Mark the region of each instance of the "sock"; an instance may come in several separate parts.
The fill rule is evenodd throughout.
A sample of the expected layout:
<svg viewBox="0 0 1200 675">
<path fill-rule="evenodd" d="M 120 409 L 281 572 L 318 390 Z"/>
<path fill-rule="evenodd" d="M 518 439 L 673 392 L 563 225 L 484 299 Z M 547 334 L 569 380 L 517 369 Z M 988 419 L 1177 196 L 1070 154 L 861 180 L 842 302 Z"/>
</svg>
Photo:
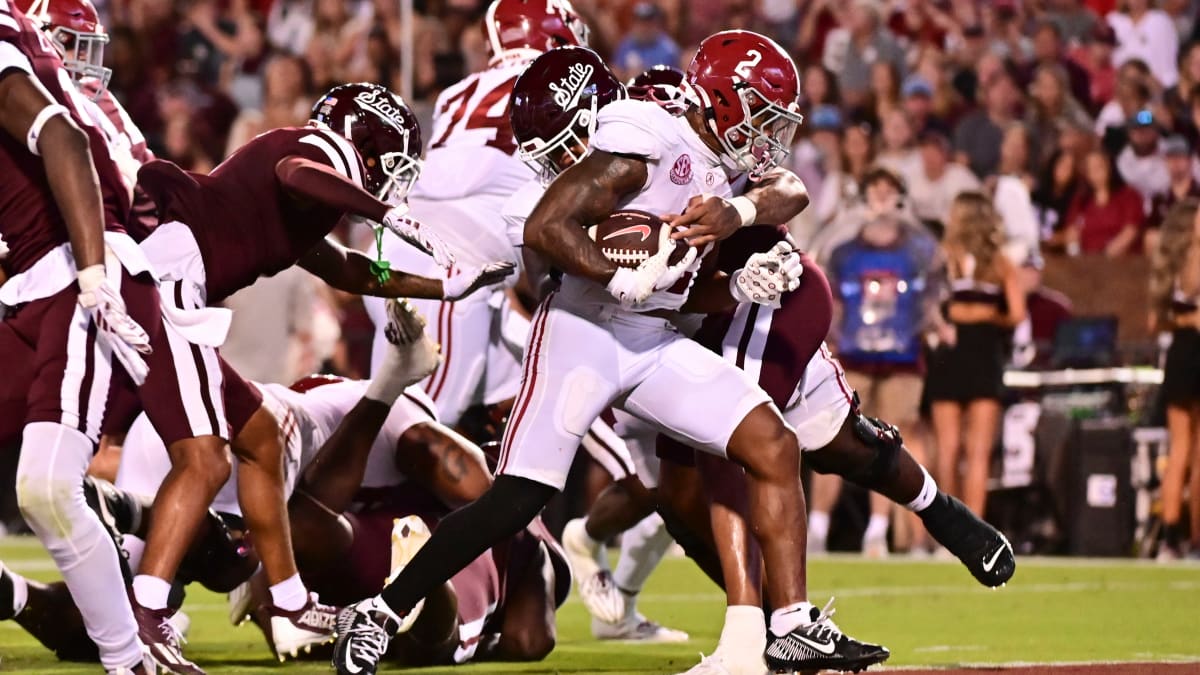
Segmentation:
<svg viewBox="0 0 1200 675">
<path fill-rule="evenodd" d="M 20 614 L 25 607 L 28 601 L 28 584 L 25 578 L 8 570 L 7 573 L 11 580 L 13 588 L 13 600 L 12 604 L 14 617 Z"/>
<path fill-rule="evenodd" d="M 725 645 L 727 649 L 748 649 L 758 651 L 765 649 L 766 637 L 766 627 L 762 609 L 755 606 L 729 606 L 726 610 L 725 619 L 718 644 L 718 649 Z"/>
<path fill-rule="evenodd" d="M 908 510 L 919 513 L 928 508 L 933 502 L 938 493 L 938 488 L 936 482 L 925 468 L 921 467 L 924 478 L 923 484 L 916 498 L 904 505 Z"/>
<path fill-rule="evenodd" d="M 784 636 L 799 627 L 814 622 L 820 611 L 812 604 L 806 601 L 785 606 L 772 612 L 770 620 L 770 631 L 776 636 Z"/>
<path fill-rule="evenodd" d="M 514 535 L 527 525 L 558 491 L 555 487 L 523 477 L 501 474 L 479 499 L 453 512 L 440 521 L 432 536 L 392 583 L 383 589 L 380 598 L 398 614 L 406 614 L 423 598 L 495 544 Z"/>
<path fill-rule="evenodd" d="M 864 541 L 879 538 L 886 538 L 889 527 L 889 517 L 885 514 L 872 514 L 869 519 L 867 527 L 864 534 Z"/>
<path fill-rule="evenodd" d="M 272 598 L 272 603 L 277 607 L 286 611 L 296 611 L 304 607 L 309 598 L 307 590 L 297 573 L 285 580 L 271 586 L 270 591 Z"/>
<path fill-rule="evenodd" d="M 810 539 L 827 539 L 830 523 L 830 516 L 827 512 L 813 510 L 808 517 L 808 535 Z"/>
<path fill-rule="evenodd" d="M 140 605 L 148 609 L 156 610 L 166 608 L 171 589 L 171 583 L 153 576 L 139 574 L 134 577 L 133 584 L 134 597 Z"/>
<path fill-rule="evenodd" d="M 661 517 L 656 513 L 645 518 L 623 534 L 618 562 L 613 574 L 616 585 L 626 596 L 636 596 L 642 589 L 649 576 L 658 565 L 671 545 L 672 540 Z M 626 617 L 631 615 L 627 604 Z"/>
</svg>

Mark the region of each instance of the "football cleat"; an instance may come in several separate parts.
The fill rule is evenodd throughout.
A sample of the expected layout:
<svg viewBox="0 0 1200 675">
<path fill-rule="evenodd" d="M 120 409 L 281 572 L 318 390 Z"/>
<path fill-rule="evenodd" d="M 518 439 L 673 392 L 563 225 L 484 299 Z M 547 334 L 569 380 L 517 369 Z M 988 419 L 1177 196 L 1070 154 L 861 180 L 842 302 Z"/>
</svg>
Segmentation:
<svg viewBox="0 0 1200 675">
<path fill-rule="evenodd" d="M 973 513 L 959 500 L 949 495 L 939 494 L 931 505 L 919 514 L 929 534 L 963 563 L 975 578 L 983 585 L 994 588 L 1001 586 L 1008 582 L 1014 574 L 1016 564 L 1014 551 L 1006 537 L 997 529 Z"/>
<path fill-rule="evenodd" d="M 0 620 L 6 620 L 13 619 L 17 614 L 15 606 L 15 593 L 13 573 L 2 563 L 0 563 Z"/>
<path fill-rule="evenodd" d="M 138 627 L 138 636 L 154 664 L 156 672 L 174 673 L 180 675 L 204 675 L 205 671 L 195 664 L 187 660 L 182 654 L 180 643 L 181 639 L 175 627 L 170 620 L 175 611 L 168 608 L 153 610 L 140 605 L 135 598 L 131 597 L 131 604 Z"/>
<path fill-rule="evenodd" d="M 385 304 L 388 319 L 384 334 L 391 348 L 399 352 L 400 372 L 394 375 L 406 381 L 417 382 L 433 372 L 441 362 L 440 346 L 425 333 L 426 322 L 418 311 L 405 300 L 389 299 Z"/>
<path fill-rule="evenodd" d="M 143 652 L 141 660 L 136 663 L 129 666 L 120 667 L 106 671 L 108 675 L 155 675 L 157 670 L 153 660 L 150 657 L 148 653 Z"/>
<path fill-rule="evenodd" d="M 269 638 L 276 657 L 282 662 L 288 657 L 296 658 L 302 650 L 305 654 L 310 652 L 313 646 L 328 643 L 334 641 L 338 608 L 320 603 L 316 593 L 310 593 L 307 603 L 300 609 L 293 611 L 287 611 L 273 605 L 268 608 L 270 628 Z"/>
<path fill-rule="evenodd" d="M 404 518 L 395 519 L 393 523 L 391 561 L 392 571 L 387 580 L 388 585 L 394 581 L 432 536 L 430 531 L 422 519 L 416 515 L 411 515 Z M 397 628 L 394 633 L 407 632 L 419 617 L 424 605 L 423 598 L 404 617 L 399 619 Z"/>
<path fill-rule="evenodd" d="M 375 675 L 380 661 L 386 653 L 392 636 L 399 628 L 397 622 L 385 614 L 375 610 L 375 598 L 370 598 L 361 602 L 343 609 L 337 617 L 337 636 L 332 663 L 338 675 Z"/>
<path fill-rule="evenodd" d="M 250 619 L 254 603 L 253 594 L 251 588 L 251 583 L 248 579 L 228 594 L 228 614 L 231 625 L 240 626 Z"/>
<path fill-rule="evenodd" d="M 593 540 L 586 531 L 584 518 L 569 521 L 563 530 L 562 543 L 583 604 L 592 617 L 604 623 L 617 624 L 625 619 L 625 602 L 608 569 L 604 554 L 604 547 Z"/>
<path fill-rule="evenodd" d="M 768 642 L 764 655 L 768 669 L 774 672 L 786 672 L 814 670 L 831 670 L 845 672 L 858 672 L 888 659 L 891 653 L 882 646 L 861 642 L 845 635 L 832 620 L 832 598 L 824 609 L 819 611 L 813 606 L 810 611 L 813 615 L 810 621 L 802 624 L 784 636 L 776 636 L 768 630 Z"/>
<path fill-rule="evenodd" d="M 601 640 L 623 641 L 647 643 L 672 643 L 685 642 L 689 639 L 689 635 L 682 631 L 665 627 L 658 623 L 647 619 L 638 612 L 618 623 L 614 624 L 601 621 L 593 617 L 591 624 L 592 633 L 595 638 Z"/>
<path fill-rule="evenodd" d="M 697 664 L 680 675 L 764 675 L 767 671 L 760 652 L 756 653 L 749 653 L 741 649 L 738 653 L 731 653 L 735 650 L 725 650 L 719 644 L 715 652 L 708 656 L 701 655 L 701 661 Z"/>
</svg>

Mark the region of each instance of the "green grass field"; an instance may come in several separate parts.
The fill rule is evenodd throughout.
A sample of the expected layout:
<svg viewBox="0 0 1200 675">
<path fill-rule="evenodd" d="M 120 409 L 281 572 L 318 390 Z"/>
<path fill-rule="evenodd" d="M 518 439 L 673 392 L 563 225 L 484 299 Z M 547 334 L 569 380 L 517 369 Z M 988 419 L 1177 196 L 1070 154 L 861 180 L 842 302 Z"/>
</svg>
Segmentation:
<svg viewBox="0 0 1200 675">
<path fill-rule="evenodd" d="M 831 593 L 837 596 L 837 620 L 850 634 L 886 644 L 893 652 L 889 666 L 1110 661 L 1200 661 L 1200 565 L 1158 565 L 1116 561 L 1022 560 L 1013 583 L 999 591 L 982 590 L 955 562 L 864 561 L 846 556 L 812 560 L 810 574 L 813 601 L 822 605 Z M 572 597 L 559 613 L 559 646 L 545 662 L 534 664 L 488 664 L 420 671 L 424 673 L 591 673 L 654 674 L 680 672 L 714 647 L 723 612 L 722 595 L 685 559 L 668 559 L 651 579 L 641 605 L 648 616 L 691 633 L 692 641 L 679 645 L 625 645 L 593 641 L 582 606 Z M 193 619 L 186 654 L 213 673 L 329 673 L 324 661 L 280 666 L 272 661 L 255 627 L 233 628 L 227 623 L 224 597 L 193 589 L 184 608 Z M 96 667 L 60 664 L 12 621 L 0 623 L 0 671 L 47 673 L 96 673 Z M 20 573 L 46 581 L 57 577 L 50 562 L 33 539 L 0 539 L 0 559 Z"/>
</svg>

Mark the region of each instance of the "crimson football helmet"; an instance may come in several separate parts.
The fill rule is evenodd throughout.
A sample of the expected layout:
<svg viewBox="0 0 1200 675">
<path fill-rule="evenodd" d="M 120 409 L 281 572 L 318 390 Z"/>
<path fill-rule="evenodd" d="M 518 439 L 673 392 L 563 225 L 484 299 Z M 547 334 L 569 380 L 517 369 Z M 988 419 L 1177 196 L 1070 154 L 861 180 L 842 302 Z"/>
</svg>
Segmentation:
<svg viewBox="0 0 1200 675">
<path fill-rule="evenodd" d="M 669 65 L 656 65 L 629 80 L 626 85 L 630 98 L 656 103 L 674 115 L 679 115 L 686 111 L 689 105 L 696 101 L 687 82 L 683 71 Z"/>
<path fill-rule="evenodd" d="M 289 386 L 290 390 L 300 393 L 304 393 L 318 387 L 348 381 L 345 377 L 329 374 L 323 374 L 317 373 L 308 375 L 299 379 Z"/>
<path fill-rule="evenodd" d="M 96 83 L 94 96 L 98 97 L 107 86 L 113 71 L 103 65 L 104 46 L 109 40 L 96 9 L 90 0 L 22 0 L 23 10 L 30 19 L 47 33 L 63 61 L 64 66 L 76 84 L 87 78 L 95 79 Z"/>
<path fill-rule="evenodd" d="M 543 52 L 562 46 L 588 46 L 588 29 L 582 18 L 574 9 L 569 0 L 493 0 L 486 13 L 483 26 L 493 60 L 518 59 L 530 59 Z"/>
<path fill-rule="evenodd" d="M 778 44 L 766 37 L 750 31 L 731 30 L 716 33 L 702 41 L 687 71 L 687 81 L 698 98 L 710 129 L 720 141 L 727 163 L 735 170 L 748 172 L 751 180 L 759 179 L 789 152 L 795 131 L 803 119 L 798 106 L 800 80 L 794 61 Z"/>
<path fill-rule="evenodd" d="M 399 204 L 406 196 L 420 173 L 422 141 L 419 123 L 412 111 L 400 97 L 382 86 L 370 83 L 351 83 L 337 86 L 325 93 L 312 108 L 310 122 L 324 126 L 347 139 L 359 151 L 365 170 L 364 187 L 378 198 L 392 205 Z"/>
<path fill-rule="evenodd" d="M 586 152 L 588 139 L 594 130 L 599 109 L 616 100 L 625 98 L 625 89 L 596 53 L 585 47 L 569 46 L 551 50 L 534 59 L 515 82 L 510 105 L 510 122 L 521 158 L 545 180 L 551 179 L 564 168 L 579 160 Z"/>
</svg>

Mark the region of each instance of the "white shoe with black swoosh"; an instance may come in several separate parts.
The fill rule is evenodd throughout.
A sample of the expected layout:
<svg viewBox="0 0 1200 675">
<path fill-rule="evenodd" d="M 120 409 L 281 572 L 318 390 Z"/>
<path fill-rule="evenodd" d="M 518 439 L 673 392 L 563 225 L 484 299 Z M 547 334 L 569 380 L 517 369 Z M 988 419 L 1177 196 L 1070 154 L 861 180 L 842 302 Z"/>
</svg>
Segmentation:
<svg viewBox="0 0 1200 675">
<path fill-rule="evenodd" d="M 832 620 L 832 598 L 822 611 L 812 607 L 812 619 L 785 635 L 779 637 L 768 631 L 768 643 L 764 655 L 769 672 L 781 672 L 829 670 L 847 672 L 858 672 L 888 659 L 891 653 L 884 647 L 859 641 L 845 635 Z"/>
</svg>

